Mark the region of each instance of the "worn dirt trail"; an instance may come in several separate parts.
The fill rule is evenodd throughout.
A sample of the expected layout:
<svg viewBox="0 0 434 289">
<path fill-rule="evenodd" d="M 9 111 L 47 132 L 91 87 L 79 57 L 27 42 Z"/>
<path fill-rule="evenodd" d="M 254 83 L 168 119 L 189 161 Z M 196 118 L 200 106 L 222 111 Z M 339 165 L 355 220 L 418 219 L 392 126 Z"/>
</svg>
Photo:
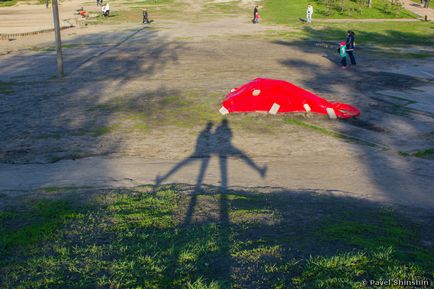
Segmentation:
<svg viewBox="0 0 434 289">
<path fill-rule="evenodd" d="M 424 19 L 426 15 L 427 17 L 427 19 L 431 21 L 434 21 L 434 10 L 431 8 L 424 8 L 419 4 L 411 0 L 403 0 L 401 1 L 403 4 L 404 8 L 418 15 Z"/>
</svg>

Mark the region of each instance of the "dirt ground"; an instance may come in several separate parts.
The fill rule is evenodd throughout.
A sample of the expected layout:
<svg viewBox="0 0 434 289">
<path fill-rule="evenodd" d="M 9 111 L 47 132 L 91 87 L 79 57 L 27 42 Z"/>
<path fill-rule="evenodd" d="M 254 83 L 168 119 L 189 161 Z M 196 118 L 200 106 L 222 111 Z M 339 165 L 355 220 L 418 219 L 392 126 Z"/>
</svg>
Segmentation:
<svg viewBox="0 0 434 289">
<path fill-rule="evenodd" d="M 178 182 L 192 184 L 224 184 L 229 186 L 278 187 L 289 189 L 313 189 L 332 194 L 433 209 L 434 162 L 432 155 L 421 158 L 410 155 L 415 152 L 434 147 L 434 58 L 418 59 L 377 58 L 364 47 L 357 51 L 359 65 L 343 72 L 336 64 L 336 52 L 314 41 L 288 40 L 270 36 L 269 30 L 284 28 L 250 24 L 249 13 L 211 18 L 207 21 L 169 20 L 157 21 L 150 26 L 135 24 L 103 25 L 63 30 L 66 78 L 60 81 L 55 79 L 55 53 L 50 33 L 1 42 L 0 72 L 0 188 L 5 194 L 47 186 L 134 186 L 140 184 Z M 311 115 L 298 115 L 294 119 L 323 128 L 319 130 L 295 124 L 283 116 L 260 115 L 228 115 L 229 127 L 222 129 L 222 116 L 217 112 L 227 91 L 257 77 L 284 79 L 329 99 L 353 104 L 363 112 L 358 120 L 337 121 Z M 213 122 L 210 140 L 203 142 L 202 134 L 208 121 Z M 197 5 L 192 5 L 192 11 L 201 11 Z"/>
</svg>

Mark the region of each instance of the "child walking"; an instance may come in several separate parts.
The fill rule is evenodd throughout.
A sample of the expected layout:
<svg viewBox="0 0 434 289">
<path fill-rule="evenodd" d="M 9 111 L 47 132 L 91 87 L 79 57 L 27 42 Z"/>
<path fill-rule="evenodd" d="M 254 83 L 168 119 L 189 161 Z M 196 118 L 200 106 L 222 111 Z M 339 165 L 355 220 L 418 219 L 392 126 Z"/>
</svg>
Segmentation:
<svg viewBox="0 0 434 289">
<path fill-rule="evenodd" d="M 255 16 L 254 23 L 259 23 L 260 21 L 260 17 L 259 12 L 256 12 Z"/>
<path fill-rule="evenodd" d="M 341 41 L 340 44 L 340 46 L 338 50 L 340 55 L 340 62 L 342 70 L 347 68 L 347 64 L 346 60 L 347 54 L 346 47 L 346 43 L 345 41 Z"/>
</svg>

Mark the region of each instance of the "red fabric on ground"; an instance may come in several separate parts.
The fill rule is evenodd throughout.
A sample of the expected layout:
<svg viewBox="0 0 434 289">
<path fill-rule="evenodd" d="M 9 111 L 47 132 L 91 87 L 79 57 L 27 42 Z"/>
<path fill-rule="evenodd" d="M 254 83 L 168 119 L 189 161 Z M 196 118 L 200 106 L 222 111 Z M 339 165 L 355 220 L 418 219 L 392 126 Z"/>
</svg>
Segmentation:
<svg viewBox="0 0 434 289">
<path fill-rule="evenodd" d="M 327 114 L 327 108 L 332 108 L 338 118 L 346 118 L 355 117 L 360 115 L 360 111 L 353 106 L 346 104 L 335 102 L 330 102 L 312 93 L 290 83 L 286 81 L 261 78 L 258 78 L 238 88 L 232 90 L 225 98 L 222 104 L 229 113 L 234 112 L 269 112 L 274 103 L 279 105 L 278 113 L 295 112 L 305 112 L 310 108 L 311 112 Z M 260 90 L 259 94 L 255 96 L 254 90 Z M 309 105 L 306 108 L 305 104 Z"/>
</svg>

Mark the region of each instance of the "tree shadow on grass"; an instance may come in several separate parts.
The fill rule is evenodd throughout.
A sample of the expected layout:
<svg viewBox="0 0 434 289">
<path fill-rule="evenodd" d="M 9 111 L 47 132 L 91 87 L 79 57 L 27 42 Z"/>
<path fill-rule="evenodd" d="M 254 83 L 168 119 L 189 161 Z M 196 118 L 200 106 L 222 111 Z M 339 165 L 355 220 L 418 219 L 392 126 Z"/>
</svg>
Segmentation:
<svg viewBox="0 0 434 289">
<path fill-rule="evenodd" d="M 415 32 L 409 32 L 390 29 L 385 29 L 377 32 L 365 31 L 363 29 L 363 24 L 357 23 L 345 23 L 346 27 L 342 28 L 328 27 L 317 29 L 310 27 L 304 27 L 304 30 L 307 34 L 305 40 L 320 41 L 333 41 L 336 45 L 341 41 L 345 40 L 347 30 L 352 30 L 356 32 L 356 44 L 391 45 L 391 44 L 400 45 L 427 45 L 429 46 L 433 44 L 432 38 L 422 32 L 417 33 Z"/>
<path fill-rule="evenodd" d="M 326 283 L 328 288 L 359 288 L 362 280 L 387 280 L 390 276 L 422 280 L 430 277 L 433 267 L 432 243 L 434 238 L 432 229 L 432 212 L 405 208 L 396 209 L 360 199 L 333 195 L 338 192 L 311 190 L 294 191 L 276 188 L 265 188 L 229 190 L 222 194 L 220 187 L 204 186 L 198 196 L 197 208 L 203 216 L 186 225 L 183 219 L 195 186 L 173 184 L 158 187 L 154 194 L 148 193 L 151 188 L 93 191 L 82 191 L 85 195 L 93 194 L 93 201 L 77 211 L 70 212 L 68 221 L 46 240 L 30 244 L 26 247 L 10 246 L 1 256 L 1 282 L 7 287 L 34 287 L 58 286 L 79 288 L 108 287 L 182 288 L 190 284 L 214 284 L 215 288 L 323 288 Z M 3 214 L 2 233 L 8 236 L 13 233 L 8 226 L 15 219 L 11 208 Z M 35 217 L 40 217 L 35 213 L 28 214 L 27 208 L 20 208 L 22 221 L 29 225 Z M 225 213 L 227 221 L 222 223 L 221 202 L 223 196 Z"/>
</svg>

